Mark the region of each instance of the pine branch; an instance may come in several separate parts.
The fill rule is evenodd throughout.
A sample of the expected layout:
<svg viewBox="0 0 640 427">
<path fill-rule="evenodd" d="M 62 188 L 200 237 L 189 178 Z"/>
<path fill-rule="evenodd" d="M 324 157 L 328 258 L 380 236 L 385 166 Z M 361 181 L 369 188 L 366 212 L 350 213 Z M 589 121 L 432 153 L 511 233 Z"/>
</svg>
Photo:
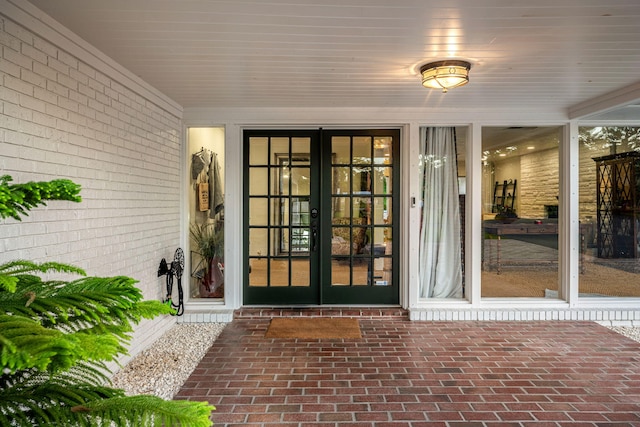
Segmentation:
<svg viewBox="0 0 640 427">
<path fill-rule="evenodd" d="M 66 376 L 58 376 L 51 378 L 39 374 L 22 384 L 18 385 L 11 390 L 0 393 L 0 425 L 13 425 L 2 421 L 13 420 L 19 426 L 48 425 L 104 425 L 159 426 L 181 425 L 185 426 L 202 427 L 213 425 L 208 417 L 214 407 L 205 402 L 187 401 L 167 401 L 155 396 L 146 395 L 134 396 L 125 396 L 122 390 L 82 383 L 78 384 L 78 379 Z"/>
<path fill-rule="evenodd" d="M 110 278 L 85 278 L 61 288 L 41 289 L 42 296 L 33 298 L 27 295 L 43 284 L 30 285 L 25 294 L 5 301 L 6 310 L 12 315 L 0 315 L 0 360 L 4 368 L 13 371 L 33 367 L 55 371 L 68 368 L 79 360 L 110 360 L 120 354 L 126 353 L 126 349 L 122 344 L 130 341 L 133 323 L 137 323 L 143 318 L 152 318 L 160 314 L 170 314 L 172 309 L 158 301 L 139 301 L 142 297 L 140 291 L 134 286 L 135 280 L 124 277 Z"/>
<path fill-rule="evenodd" d="M 23 369 L 34 368 L 46 370 L 56 356 L 56 352 L 61 351 L 63 355 L 68 355 L 68 346 L 60 345 L 59 340 L 64 334 L 59 331 L 44 328 L 35 320 L 20 316 L 6 315 L 0 315 L 0 360 L 3 370 L 12 373 Z"/>
<path fill-rule="evenodd" d="M 73 273 L 81 275 L 86 275 L 86 273 L 80 268 L 70 265 L 61 263 L 53 262 L 36 263 L 28 260 L 14 260 L 1 265 L 0 266 L 0 274 L 17 275 L 31 273 L 47 273 L 51 272 L 66 273 Z"/>
<path fill-rule="evenodd" d="M 145 395 L 139 395 L 106 399 L 88 403 L 72 409 L 78 412 L 86 412 L 95 417 L 112 420 L 118 425 L 125 425 L 146 426 L 177 425 L 195 427 L 207 427 L 213 424 L 209 418 L 209 414 L 216 408 L 206 402 L 192 401 L 167 401 L 155 396 Z"/>
<path fill-rule="evenodd" d="M 0 218 L 6 218 L 10 217 L 20 221 L 22 216 L 28 216 L 28 211 L 40 205 L 46 205 L 46 201 L 51 200 L 63 200 L 77 202 L 81 202 L 81 197 L 79 196 L 80 186 L 69 180 L 65 179 L 54 180 L 47 182 L 30 182 L 23 184 L 10 184 L 12 177 L 5 175 L 0 178 Z"/>
<path fill-rule="evenodd" d="M 78 330 L 91 328 L 97 325 L 123 326 L 122 332 L 128 332 L 130 323 L 137 323 L 143 318 L 152 318 L 158 315 L 172 313 L 171 309 L 157 301 L 141 301 L 143 295 L 135 285 L 136 281 L 127 277 L 113 277 L 109 278 L 87 277 L 71 282 L 42 282 L 37 276 L 18 276 L 19 281 L 14 294 L 0 294 L 6 312 L 29 317 L 40 320 L 44 326 L 62 328 L 64 325 L 66 330 Z"/>
<path fill-rule="evenodd" d="M 75 416 L 70 408 L 97 400 L 124 397 L 124 391 L 101 385 L 93 385 L 89 382 L 99 378 L 99 384 L 104 382 L 104 376 L 96 377 L 95 372 L 90 369 L 83 370 L 79 367 L 75 367 L 69 371 L 51 376 L 35 370 L 22 372 L 17 377 L 19 381 L 11 383 L 10 387 L 3 387 L 0 393 L 0 425 L 43 426 L 59 425 L 63 426 L 74 425 L 89 425 L 91 420 L 87 415 Z M 2 416 L 14 420 L 15 424 L 3 424 Z"/>
<path fill-rule="evenodd" d="M 209 414 L 214 408 L 204 402 L 168 401 L 152 396 L 125 396 L 123 391 L 103 385 L 109 383 L 105 361 L 116 361 L 116 356 L 126 352 L 125 344 L 130 341 L 133 325 L 143 319 L 173 312 L 172 308 L 158 301 L 144 301 L 134 279 L 119 276 L 107 278 L 85 277 L 69 282 L 57 280 L 43 281 L 39 275 L 52 272 L 85 275 L 83 270 L 73 266 L 57 263 L 34 263 L 23 259 L 0 265 L 0 338 L 0 425 L 15 426 L 121 426 L 168 425 L 210 426 Z M 0 181 L 0 218 L 13 218 L 18 220 L 34 207 L 45 204 L 45 200 L 63 200 L 80 201 L 79 186 L 68 180 L 60 180 L 13 185 L 9 176 L 1 176 Z"/>
<path fill-rule="evenodd" d="M 52 272 L 78 274 L 84 276 L 86 273 L 81 269 L 77 267 L 65 264 L 52 262 L 47 262 L 38 264 L 27 260 L 15 260 L 10 262 L 0 265 L 0 290 L 4 289 L 10 292 L 15 292 L 20 276 L 27 275 L 31 273 L 47 273 Z"/>
</svg>

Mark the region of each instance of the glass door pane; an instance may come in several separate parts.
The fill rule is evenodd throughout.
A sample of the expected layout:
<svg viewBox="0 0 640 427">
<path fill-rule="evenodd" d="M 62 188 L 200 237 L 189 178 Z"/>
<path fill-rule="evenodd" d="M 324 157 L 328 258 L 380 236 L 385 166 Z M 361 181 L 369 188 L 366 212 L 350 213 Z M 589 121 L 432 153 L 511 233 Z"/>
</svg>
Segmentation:
<svg viewBox="0 0 640 427">
<path fill-rule="evenodd" d="M 322 155 L 329 167 L 322 169 L 331 175 L 330 188 L 323 189 L 329 209 L 327 227 L 330 231 L 327 268 L 330 272 L 323 287 L 323 303 L 363 303 L 369 301 L 381 303 L 397 303 L 398 294 L 393 272 L 393 247 L 394 239 L 393 207 L 396 202 L 394 176 L 397 170 L 392 163 L 397 151 L 398 131 L 365 131 L 343 132 L 325 132 L 325 146 L 331 149 Z"/>
<path fill-rule="evenodd" d="M 317 285 L 312 278 L 311 272 L 315 257 L 310 251 L 311 235 L 310 211 L 314 181 L 312 177 L 312 135 L 307 135 L 303 132 L 245 131 L 245 158 L 249 160 L 246 166 L 246 178 L 245 197 L 249 208 L 245 218 L 248 235 L 248 282 L 245 288 L 245 303 L 318 303 Z"/>
</svg>

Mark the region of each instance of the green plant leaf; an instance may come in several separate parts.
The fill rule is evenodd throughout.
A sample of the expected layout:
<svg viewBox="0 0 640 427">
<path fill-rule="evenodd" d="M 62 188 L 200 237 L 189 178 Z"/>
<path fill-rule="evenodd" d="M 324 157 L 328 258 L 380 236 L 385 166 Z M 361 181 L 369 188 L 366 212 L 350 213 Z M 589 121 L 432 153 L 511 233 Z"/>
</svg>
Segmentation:
<svg viewBox="0 0 640 427">
<path fill-rule="evenodd" d="M 142 319 L 175 313 L 172 308 L 158 301 L 145 301 L 136 281 L 126 276 L 105 277 L 87 277 L 83 270 L 70 265 L 52 262 L 38 263 L 25 260 L 16 260 L 0 265 L 0 304 L 4 310 L 0 314 L 0 425 L 15 426 L 154 426 L 158 425 L 211 426 L 209 415 L 214 408 L 204 402 L 168 401 L 152 396 L 125 396 L 123 391 L 108 387 L 106 362 L 117 362 L 117 357 L 126 353 L 126 345 L 130 340 L 134 325 Z M 44 205 L 46 200 L 61 200 L 80 201 L 80 186 L 68 180 L 11 184 L 11 176 L 0 176 L 0 217 L 19 219 L 35 206 Z M 41 275 L 52 273 L 73 274 L 83 276 L 73 281 L 43 280 Z"/>
</svg>

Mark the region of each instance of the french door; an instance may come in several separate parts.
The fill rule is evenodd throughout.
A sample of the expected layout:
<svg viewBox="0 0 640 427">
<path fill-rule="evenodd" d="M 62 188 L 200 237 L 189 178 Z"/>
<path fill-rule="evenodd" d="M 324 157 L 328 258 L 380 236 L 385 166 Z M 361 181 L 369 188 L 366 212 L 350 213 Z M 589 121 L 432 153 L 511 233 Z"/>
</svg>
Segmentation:
<svg viewBox="0 0 640 427">
<path fill-rule="evenodd" d="M 244 305 L 395 304 L 399 303 L 399 286 L 397 278 L 398 216 L 399 191 L 398 174 L 399 130 L 244 130 L 244 229 L 246 270 L 244 288 Z"/>
</svg>

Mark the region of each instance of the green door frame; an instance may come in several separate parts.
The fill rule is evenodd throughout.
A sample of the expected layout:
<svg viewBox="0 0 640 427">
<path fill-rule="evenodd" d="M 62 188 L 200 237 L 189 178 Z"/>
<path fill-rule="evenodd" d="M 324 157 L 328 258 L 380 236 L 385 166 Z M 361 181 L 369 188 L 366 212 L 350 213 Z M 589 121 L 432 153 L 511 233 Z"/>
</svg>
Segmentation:
<svg viewBox="0 0 640 427">
<path fill-rule="evenodd" d="M 330 274 L 333 260 L 331 244 L 331 215 L 322 215 L 322 228 L 325 238 L 321 240 L 322 246 L 321 269 L 330 277 L 324 278 L 321 288 L 321 298 L 322 304 L 377 305 L 394 305 L 399 304 L 399 262 L 398 257 L 399 249 L 399 219 L 399 152 L 400 130 L 396 129 L 365 129 L 359 130 L 349 129 L 345 130 L 324 130 L 322 134 L 322 146 L 330 148 L 322 150 L 322 199 L 323 206 L 331 206 L 332 195 L 331 179 L 326 177 L 332 177 L 332 153 L 331 146 L 333 137 L 392 137 L 392 157 L 393 161 L 390 166 L 393 172 L 391 199 L 391 211 L 395 220 L 391 223 L 392 233 L 392 253 L 397 255 L 391 257 L 392 269 L 392 282 L 390 286 L 376 286 L 373 271 L 375 252 L 370 249 L 369 254 L 356 258 L 351 259 L 351 262 L 363 262 L 369 265 L 369 286 L 332 286 Z M 375 228 L 370 228 L 371 234 Z"/>
<path fill-rule="evenodd" d="M 400 133 L 399 129 L 381 130 L 332 130 L 312 129 L 310 130 L 244 130 L 243 135 L 244 164 L 243 175 L 244 224 L 243 228 L 245 272 L 243 304 L 248 305 L 309 305 L 332 304 L 367 305 L 395 305 L 399 303 L 399 263 L 398 259 L 399 237 L 399 149 Z M 393 173 L 391 193 L 391 210 L 394 220 L 391 226 L 393 235 L 391 264 L 392 268 L 392 282 L 390 286 L 375 286 L 371 277 L 369 286 L 331 286 L 332 250 L 331 240 L 332 232 L 331 208 L 332 198 L 332 137 L 368 137 L 384 136 L 392 138 L 392 162 L 390 166 Z M 315 243 L 317 247 L 309 252 L 310 286 L 250 286 L 250 261 L 258 257 L 250 255 L 250 229 L 255 229 L 260 227 L 249 226 L 251 199 L 261 196 L 250 196 L 250 170 L 253 166 L 249 164 L 250 142 L 252 138 L 310 138 L 310 178 L 311 184 L 309 205 L 311 209 L 310 230 L 316 230 L 318 235 L 314 236 L 312 231 L 310 247 Z M 371 250 L 369 255 L 360 256 L 355 260 L 350 257 L 348 263 L 360 262 L 369 263 L 369 275 L 372 277 L 374 254 Z M 266 167 L 269 184 L 273 178 L 271 170 L 278 165 L 271 164 Z M 318 215 L 314 218 L 313 211 L 314 207 Z M 267 196 L 269 206 L 271 198 L 276 196 Z M 375 225 L 368 230 L 373 233 Z M 267 225 L 264 230 L 271 230 Z"/>
<path fill-rule="evenodd" d="M 259 259 L 250 255 L 249 234 L 250 230 L 249 223 L 251 200 L 249 188 L 250 184 L 250 173 L 249 156 L 250 142 L 252 138 L 284 138 L 310 138 L 309 152 L 310 160 L 310 178 L 311 184 L 309 206 L 319 206 L 318 196 L 320 189 L 320 173 L 319 162 L 313 160 L 318 158 L 320 146 L 318 130 L 243 130 L 243 137 L 244 163 L 243 174 L 244 188 L 243 193 L 244 207 L 244 224 L 243 228 L 245 271 L 244 291 L 243 296 L 244 304 L 259 305 L 315 305 L 319 304 L 320 293 L 319 288 L 320 280 L 318 276 L 320 269 L 318 265 L 319 257 L 317 253 L 310 252 L 308 257 L 310 265 L 310 271 L 309 286 L 249 286 L 251 270 L 250 263 L 252 259 Z M 273 178 L 272 169 L 279 167 L 269 161 L 267 176 L 269 187 Z M 272 209 L 271 202 L 273 196 L 268 196 L 268 209 Z M 272 228 L 265 226 L 267 233 L 271 232 Z M 268 254 L 264 258 L 269 261 L 272 259 Z M 267 267 L 268 275 L 271 268 Z M 292 258 L 290 254 L 285 259 Z"/>
</svg>

